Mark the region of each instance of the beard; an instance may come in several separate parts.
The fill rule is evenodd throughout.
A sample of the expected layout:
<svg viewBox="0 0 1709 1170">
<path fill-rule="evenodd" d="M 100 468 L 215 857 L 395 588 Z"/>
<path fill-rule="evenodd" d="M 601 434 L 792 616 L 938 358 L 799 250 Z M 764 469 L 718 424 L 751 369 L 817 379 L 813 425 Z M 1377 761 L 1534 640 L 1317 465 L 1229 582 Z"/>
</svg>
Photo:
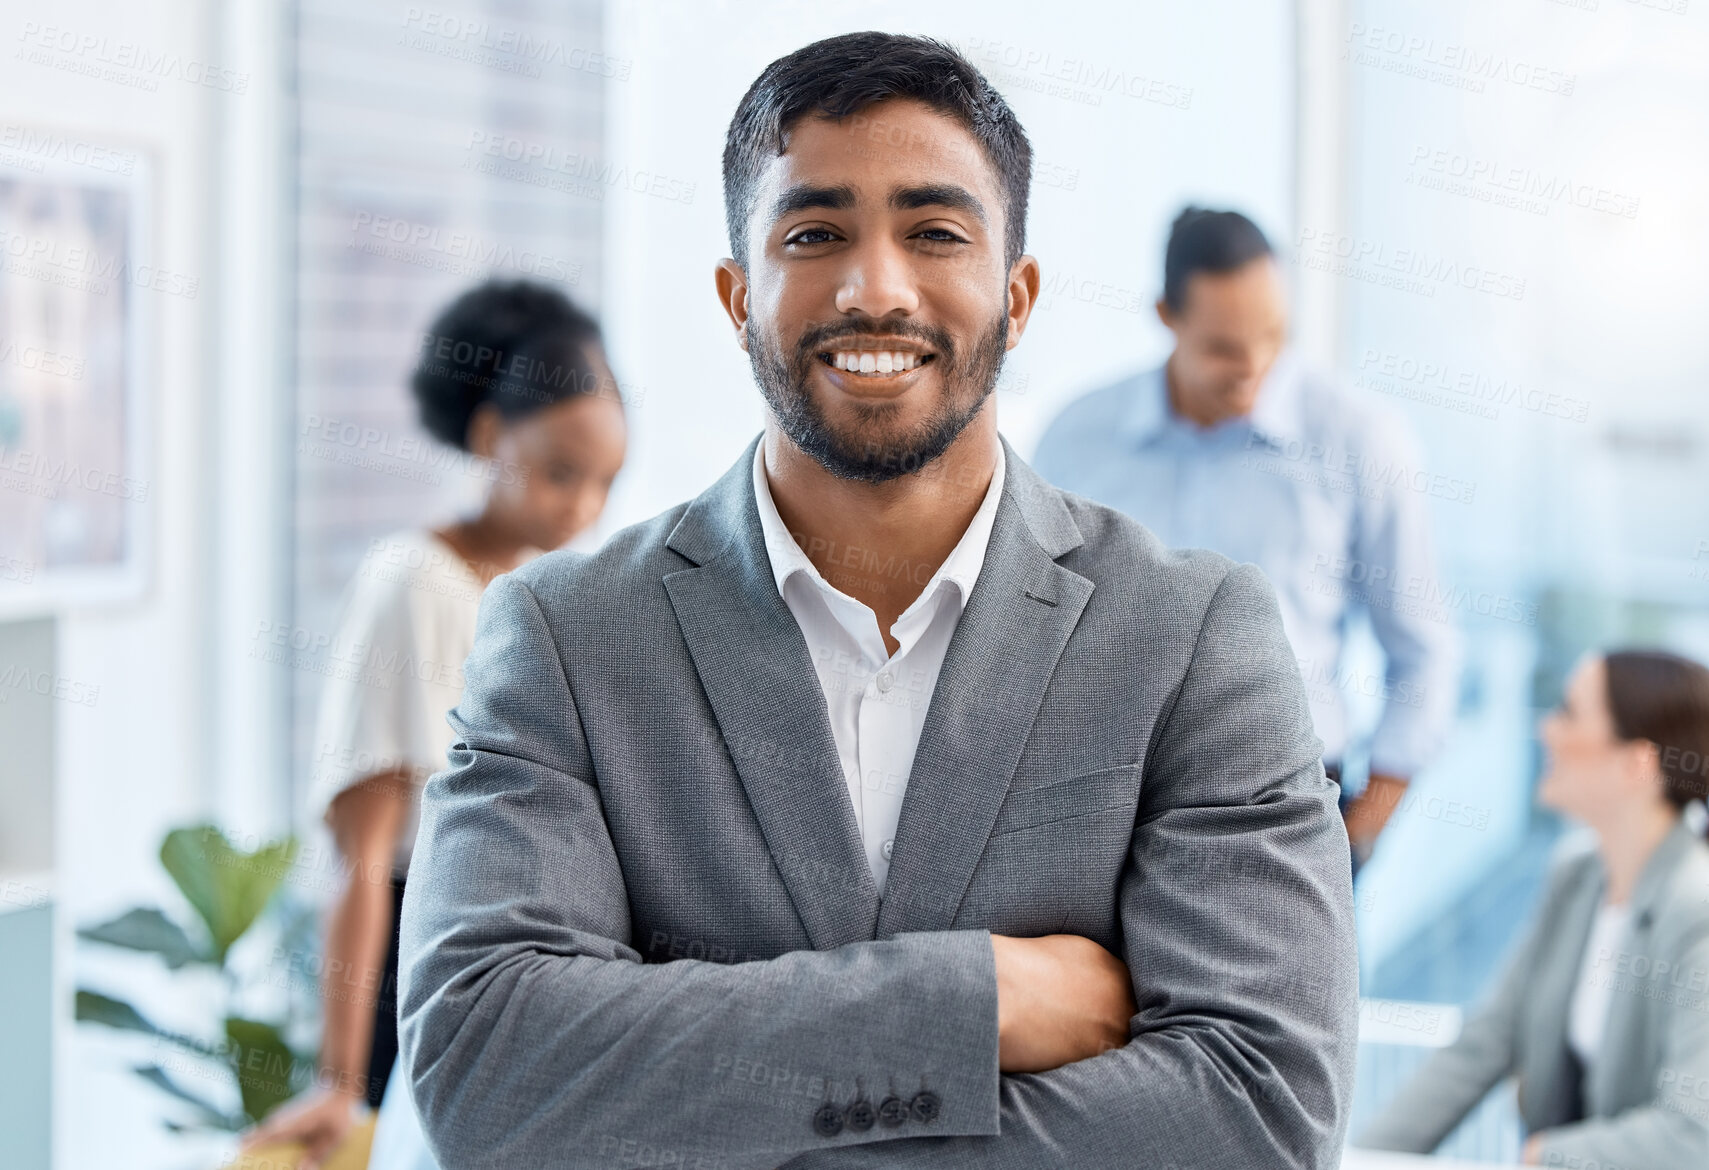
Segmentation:
<svg viewBox="0 0 1709 1170">
<path fill-rule="evenodd" d="M 963 355 L 942 328 L 906 321 L 882 322 L 858 317 L 806 329 L 789 358 L 750 318 L 748 325 L 748 353 L 757 384 L 787 437 L 829 473 L 843 479 L 880 483 L 919 471 L 941 456 L 977 415 L 995 385 L 1006 355 L 1007 317 L 1006 309 Z M 904 404 L 895 400 L 851 403 L 858 433 L 844 434 L 831 425 L 809 385 L 818 352 L 835 347 L 825 343 L 860 335 L 912 338 L 931 347 L 943 389 L 927 418 L 916 427 L 894 434 Z"/>
</svg>

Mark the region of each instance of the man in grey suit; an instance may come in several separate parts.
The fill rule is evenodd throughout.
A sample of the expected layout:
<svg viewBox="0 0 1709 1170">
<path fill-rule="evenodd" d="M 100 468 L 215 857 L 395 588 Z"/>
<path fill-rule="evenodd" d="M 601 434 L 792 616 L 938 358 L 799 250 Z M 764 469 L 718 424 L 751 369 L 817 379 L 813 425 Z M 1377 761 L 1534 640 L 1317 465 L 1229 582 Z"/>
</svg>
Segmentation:
<svg viewBox="0 0 1709 1170">
<path fill-rule="evenodd" d="M 710 489 L 584 554 L 557 551 L 494 580 L 483 599 L 448 767 L 428 782 L 401 923 L 401 1047 L 427 1137 L 446 1170 L 469 1166 L 882 1167 L 1329 1167 L 1338 1164 L 1351 1089 L 1357 986 L 1347 842 L 1273 590 L 1259 570 L 1206 551 L 1169 551 L 1136 521 L 1044 482 L 998 434 L 992 386 L 1038 295 L 1039 265 L 1022 251 L 1031 147 L 1005 102 L 961 55 L 931 40 L 861 32 L 816 43 L 770 64 L 735 111 L 723 156 L 732 256 L 717 267 L 717 289 L 767 404 L 766 428 Z"/>
</svg>

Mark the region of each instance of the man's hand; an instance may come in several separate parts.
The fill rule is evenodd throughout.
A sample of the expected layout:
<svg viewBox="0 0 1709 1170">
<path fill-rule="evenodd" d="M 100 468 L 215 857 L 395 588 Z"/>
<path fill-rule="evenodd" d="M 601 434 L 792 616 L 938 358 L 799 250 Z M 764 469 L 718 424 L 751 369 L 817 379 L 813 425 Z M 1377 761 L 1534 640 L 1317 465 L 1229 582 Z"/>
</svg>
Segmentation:
<svg viewBox="0 0 1709 1170">
<path fill-rule="evenodd" d="M 1407 778 L 1378 772 L 1372 772 L 1364 789 L 1347 807 L 1345 819 L 1350 842 L 1353 849 L 1363 861 L 1368 858 L 1376 840 L 1406 792 L 1408 784 Z"/>
<path fill-rule="evenodd" d="M 1546 1131 L 1539 1131 L 1532 1134 L 1524 1144 L 1521 1155 L 1521 1163 L 1527 1165 L 1542 1165 L 1542 1147 Z"/>
<path fill-rule="evenodd" d="M 1092 939 L 1070 934 L 1023 938 L 992 934 L 998 993 L 1000 1071 L 1007 1073 L 1047 1071 L 1127 1044 L 1130 1020 L 1137 1010 L 1126 965 Z"/>
</svg>

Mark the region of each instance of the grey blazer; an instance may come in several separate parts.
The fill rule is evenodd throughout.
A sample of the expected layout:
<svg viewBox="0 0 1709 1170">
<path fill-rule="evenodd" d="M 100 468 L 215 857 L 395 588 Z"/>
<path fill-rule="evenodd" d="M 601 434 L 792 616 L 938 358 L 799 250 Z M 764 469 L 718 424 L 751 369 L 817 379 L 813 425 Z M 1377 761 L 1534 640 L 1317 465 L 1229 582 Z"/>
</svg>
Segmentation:
<svg viewBox="0 0 1709 1170">
<path fill-rule="evenodd" d="M 1667 1170 L 1702 1170 L 1709 1165 L 1709 849 L 1681 822 L 1650 858 L 1633 893 L 1630 929 L 1616 951 L 1594 957 L 1596 972 L 1615 983 L 1598 1055 L 1581 1077 L 1566 1040 L 1570 1002 L 1604 884 L 1603 866 L 1595 852 L 1580 852 L 1556 865 L 1534 923 L 1505 968 L 1492 997 L 1466 1024 L 1455 1043 L 1433 1054 L 1410 1083 L 1356 1139 L 1357 1146 L 1424 1153 L 1433 1149 L 1502 1077 L 1517 1072 L 1520 1113 L 1529 1132 L 1545 1131 L 1544 1165 Z"/>
<path fill-rule="evenodd" d="M 1012 449 L 983 568 L 949 644 L 900 813 L 886 895 L 881 900 L 861 846 L 814 664 L 771 576 L 750 481 L 756 439 L 700 497 L 614 535 L 593 555 L 556 551 L 492 581 L 483 598 L 447 767 L 428 781 L 401 924 L 400 1050 L 431 1147 L 446 1170 L 478 1166 L 855 1167 L 1330 1167 L 1338 1162 L 1346 1123 L 1356 1036 L 1357 978 L 1347 843 L 1272 588 L 1259 570 L 1204 551 L 1171 552 L 1130 518 L 1045 483 Z M 1137 1004 L 1126 1046 L 1037 1075 L 1000 1075 L 992 932 L 1028 937 L 1066 931 L 1096 939 L 1128 963 Z"/>
</svg>

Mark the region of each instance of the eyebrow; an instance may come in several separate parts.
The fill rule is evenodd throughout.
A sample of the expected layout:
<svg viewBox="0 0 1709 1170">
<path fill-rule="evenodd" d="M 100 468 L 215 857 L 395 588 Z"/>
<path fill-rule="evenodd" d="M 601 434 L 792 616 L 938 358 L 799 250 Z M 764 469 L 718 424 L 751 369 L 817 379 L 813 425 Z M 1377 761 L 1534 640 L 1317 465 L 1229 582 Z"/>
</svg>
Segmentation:
<svg viewBox="0 0 1709 1170">
<path fill-rule="evenodd" d="M 846 210 L 852 207 L 856 201 L 854 189 L 848 185 L 826 186 L 799 185 L 785 190 L 774 204 L 772 215 L 773 220 L 801 211 L 819 208 L 833 210 Z"/>
<path fill-rule="evenodd" d="M 893 189 L 888 202 L 891 208 L 898 210 L 911 210 L 934 206 L 941 206 L 963 211 L 977 218 L 982 226 L 989 226 L 983 206 L 976 196 L 964 188 L 953 184 L 927 184 Z"/>
<path fill-rule="evenodd" d="M 982 226 L 990 226 L 981 201 L 965 188 L 952 184 L 927 184 L 894 188 L 888 200 L 889 206 L 896 210 L 913 210 L 934 206 L 942 206 L 966 212 L 976 218 Z M 847 185 L 822 186 L 798 185 L 784 191 L 773 205 L 772 219 L 776 220 L 801 211 L 814 209 L 847 210 L 853 207 L 857 199 L 854 189 Z"/>
</svg>

